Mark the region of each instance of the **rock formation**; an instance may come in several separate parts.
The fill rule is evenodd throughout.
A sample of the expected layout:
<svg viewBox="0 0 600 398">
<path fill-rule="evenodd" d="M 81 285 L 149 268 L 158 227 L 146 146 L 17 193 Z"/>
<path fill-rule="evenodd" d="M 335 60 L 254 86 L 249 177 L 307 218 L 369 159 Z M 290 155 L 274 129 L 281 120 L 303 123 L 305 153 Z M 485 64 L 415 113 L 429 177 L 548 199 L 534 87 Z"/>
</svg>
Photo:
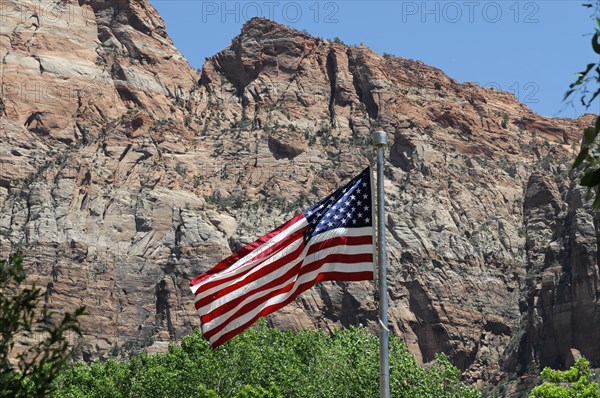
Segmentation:
<svg viewBox="0 0 600 398">
<path fill-rule="evenodd" d="M 47 303 L 64 309 L 87 305 L 82 353 L 85 358 L 161 350 L 197 326 L 188 280 L 246 243 L 263 234 L 357 173 L 374 157 L 369 142 L 370 131 L 378 127 L 389 133 L 386 191 L 389 272 L 390 321 L 393 332 L 405 339 L 412 353 L 423 363 L 445 351 L 470 381 L 494 384 L 545 365 L 566 366 L 578 352 L 600 367 L 600 296 L 598 256 L 599 222 L 569 166 L 582 129 L 592 123 L 592 114 L 576 120 L 549 118 L 535 114 L 509 93 L 456 82 L 439 70 L 417 61 L 380 55 L 362 46 L 348 46 L 313 37 L 259 17 L 248 21 L 229 47 L 207 60 L 200 73 L 191 67 L 167 37 L 162 19 L 146 0 L 78 0 L 57 1 L 9 0 L 2 22 L 0 53 L 2 72 L 0 172 L 0 247 L 4 256 L 21 246 L 26 252 L 31 281 L 48 288 Z M 326 329 L 359 324 L 377 328 L 373 283 L 322 283 L 268 319 L 272 325 L 283 328 L 317 327 Z"/>
</svg>

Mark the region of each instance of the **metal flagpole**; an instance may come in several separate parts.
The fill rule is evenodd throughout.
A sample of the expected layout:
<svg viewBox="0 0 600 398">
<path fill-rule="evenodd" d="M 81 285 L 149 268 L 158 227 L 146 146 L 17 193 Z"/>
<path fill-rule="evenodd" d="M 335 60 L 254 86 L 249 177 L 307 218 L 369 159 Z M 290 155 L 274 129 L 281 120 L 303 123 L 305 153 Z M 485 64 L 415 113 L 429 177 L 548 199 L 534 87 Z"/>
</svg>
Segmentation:
<svg viewBox="0 0 600 398">
<path fill-rule="evenodd" d="M 377 208 L 378 266 L 379 290 L 379 332 L 380 354 L 380 398 L 390 398 L 389 381 L 388 322 L 388 317 L 386 265 L 387 261 L 386 252 L 385 220 L 384 207 L 384 150 L 387 143 L 387 134 L 383 131 L 377 131 L 372 134 L 373 145 L 377 148 Z"/>
</svg>

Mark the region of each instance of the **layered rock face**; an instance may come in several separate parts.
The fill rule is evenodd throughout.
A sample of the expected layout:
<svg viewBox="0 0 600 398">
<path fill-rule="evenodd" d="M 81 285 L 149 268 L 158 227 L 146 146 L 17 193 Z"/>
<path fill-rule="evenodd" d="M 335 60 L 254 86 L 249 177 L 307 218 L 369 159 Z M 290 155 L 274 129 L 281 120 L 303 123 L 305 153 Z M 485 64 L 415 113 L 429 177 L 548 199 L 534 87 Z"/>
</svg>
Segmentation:
<svg viewBox="0 0 600 398">
<path fill-rule="evenodd" d="M 0 242 L 4 255 L 20 246 L 26 249 L 32 282 L 48 287 L 47 303 L 67 309 L 85 304 L 90 314 L 84 322 L 83 356 L 88 357 L 123 354 L 141 349 L 160 350 L 198 325 L 188 281 L 244 244 L 260 236 L 359 172 L 374 158 L 369 137 L 374 128 L 387 130 L 390 143 L 386 167 L 386 200 L 389 266 L 390 327 L 424 363 L 445 351 L 470 381 L 494 383 L 543 365 L 567 365 L 578 351 L 600 367 L 600 297 L 598 255 L 598 218 L 589 208 L 569 166 L 582 129 L 592 123 L 592 114 L 573 120 L 537 116 L 508 93 L 458 83 L 440 71 L 416 61 L 379 55 L 362 46 L 347 46 L 312 37 L 264 19 L 251 19 L 227 49 L 207 60 L 200 73 L 191 68 L 167 37 L 162 20 L 145 0 L 57 2 L 13 1 L 1 31 L 2 85 L 0 172 Z M 328 329 L 361 323 L 375 330 L 377 309 L 372 282 L 320 284 L 268 320 L 280 328 L 318 327 Z M 55 22 L 41 16 L 40 5 L 65 12 Z"/>
</svg>

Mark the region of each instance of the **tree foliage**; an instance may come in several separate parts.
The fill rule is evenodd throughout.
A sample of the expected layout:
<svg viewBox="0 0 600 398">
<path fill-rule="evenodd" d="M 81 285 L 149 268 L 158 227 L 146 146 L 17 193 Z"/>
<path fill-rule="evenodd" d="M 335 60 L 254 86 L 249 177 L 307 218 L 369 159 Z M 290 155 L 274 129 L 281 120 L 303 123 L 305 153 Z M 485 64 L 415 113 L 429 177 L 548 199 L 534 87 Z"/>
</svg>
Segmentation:
<svg viewBox="0 0 600 398">
<path fill-rule="evenodd" d="M 573 169 L 582 166 L 583 170 L 583 174 L 580 181 L 581 185 L 588 188 L 588 196 L 595 195 L 595 199 L 593 203 L 594 207 L 600 209 L 600 140 L 597 138 L 600 132 L 600 116 L 596 118 L 594 125 L 589 127 L 584 130 L 580 151 L 573 164 Z M 565 100 L 576 92 L 580 92 L 580 101 L 583 106 L 589 108 L 596 98 L 600 97 L 600 0 L 596 0 L 595 5 L 596 27 L 591 42 L 592 50 L 599 60 L 597 62 L 589 63 L 584 70 L 578 73 L 576 81 L 570 85 L 569 89 L 565 95 Z M 584 4 L 588 7 L 594 7 L 594 4 Z"/>
<path fill-rule="evenodd" d="M 120 397 L 151 396 L 155 397 L 266 398 L 350 398 L 379 396 L 378 338 L 363 328 L 351 328 L 336 331 L 330 334 L 317 331 L 284 332 L 268 327 L 263 322 L 215 350 L 211 349 L 198 331 L 184 338 L 180 345 L 171 345 L 167 353 L 151 355 L 141 354 L 123 363 L 111 359 L 106 362 L 79 363 L 64 372 L 57 382 L 59 397 Z M 438 356 L 427 371 L 419 366 L 400 339 L 393 336 L 390 340 L 390 381 L 392 397 L 428 397 L 444 398 L 455 397 L 480 397 L 479 391 L 460 382 L 460 371 L 443 355 Z"/>
<path fill-rule="evenodd" d="M 58 320 L 55 313 L 45 305 L 40 309 L 39 304 L 45 293 L 35 286 L 23 286 L 26 276 L 21 255 L 16 254 L 8 261 L 0 260 L 0 397 L 45 397 L 52 391 L 53 381 L 69 360 L 70 351 L 67 335 L 70 332 L 82 335 L 78 319 L 85 311 L 82 307 L 74 313 L 64 313 Z"/>
<path fill-rule="evenodd" d="M 590 365 L 588 361 L 584 358 L 580 358 L 576 362 L 569 370 L 561 371 L 545 367 L 541 373 L 543 383 L 532 390 L 528 398 L 600 398 L 600 386 L 590 380 L 591 376 Z"/>
</svg>

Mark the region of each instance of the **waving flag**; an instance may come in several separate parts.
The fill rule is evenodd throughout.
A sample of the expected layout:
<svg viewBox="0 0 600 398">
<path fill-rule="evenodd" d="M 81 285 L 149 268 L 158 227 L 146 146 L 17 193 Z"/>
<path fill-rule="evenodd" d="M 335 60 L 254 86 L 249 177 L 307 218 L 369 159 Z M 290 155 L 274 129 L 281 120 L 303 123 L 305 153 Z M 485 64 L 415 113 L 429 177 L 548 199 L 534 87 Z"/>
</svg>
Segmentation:
<svg viewBox="0 0 600 398">
<path fill-rule="evenodd" d="M 248 328 L 258 319 L 283 307 L 319 281 L 353 281 L 373 279 L 373 209 L 371 189 L 371 171 L 367 168 L 347 184 L 274 230 L 219 263 L 190 282 L 191 289 L 195 296 L 195 306 L 200 316 L 203 335 L 215 348 Z"/>
</svg>

